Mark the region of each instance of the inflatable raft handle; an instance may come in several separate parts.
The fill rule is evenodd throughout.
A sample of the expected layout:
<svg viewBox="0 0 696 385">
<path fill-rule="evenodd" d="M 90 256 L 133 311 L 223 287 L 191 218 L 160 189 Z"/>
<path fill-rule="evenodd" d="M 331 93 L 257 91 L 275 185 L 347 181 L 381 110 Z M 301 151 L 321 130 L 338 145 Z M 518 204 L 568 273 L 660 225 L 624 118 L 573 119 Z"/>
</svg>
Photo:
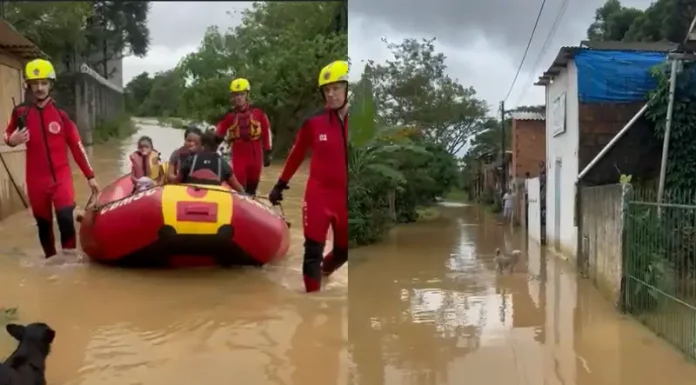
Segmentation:
<svg viewBox="0 0 696 385">
<path fill-rule="evenodd" d="M 291 224 L 286 218 L 285 212 L 281 203 L 279 202 L 275 204 L 271 204 L 275 207 L 279 207 L 281 217 L 282 217 L 289 229 L 291 226 Z M 254 199 L 262 199 L 270 202 L 270 200 L 269 199 L 265 197 L 260 197 L 258 196 Z"/>
</svg>

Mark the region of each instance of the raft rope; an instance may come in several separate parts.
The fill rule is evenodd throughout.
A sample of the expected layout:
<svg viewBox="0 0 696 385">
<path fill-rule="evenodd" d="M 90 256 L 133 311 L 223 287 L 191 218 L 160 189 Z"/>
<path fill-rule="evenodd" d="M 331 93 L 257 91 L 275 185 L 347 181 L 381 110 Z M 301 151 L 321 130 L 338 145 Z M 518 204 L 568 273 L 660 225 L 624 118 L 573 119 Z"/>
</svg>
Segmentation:
<svg viewBox="0 0 696 385">
<path fill-rule="evenodd" d="M 91 204 L 94 204 L 91 208 L 92 210 L 97 211 L 102 207 L 96 203 L 98 203 L 98 199 L 94 199 L 99 195 L 92 192 L 84 206 L 85 210 L 89 209 Z M 287 220 L 284 209 L 280 202 L 271 206 L 278 207 L 280 211 L 280 217 L 284 220 L 288 227 L 291 227 L 291 223 Z M 209 188 L 196 186 L 194 187 L 199 190 L 214 191 L 219 191 L 221 190 Z M 264 200 L 270 202 L 269 198 L 256 196 L 252 200 Z M 127 196 L 119 199 L 108 203 L 111 204 L 124 200 L 131 196 Z M 231 191 L 231 195 L 237 193 Z"/>
</svg>

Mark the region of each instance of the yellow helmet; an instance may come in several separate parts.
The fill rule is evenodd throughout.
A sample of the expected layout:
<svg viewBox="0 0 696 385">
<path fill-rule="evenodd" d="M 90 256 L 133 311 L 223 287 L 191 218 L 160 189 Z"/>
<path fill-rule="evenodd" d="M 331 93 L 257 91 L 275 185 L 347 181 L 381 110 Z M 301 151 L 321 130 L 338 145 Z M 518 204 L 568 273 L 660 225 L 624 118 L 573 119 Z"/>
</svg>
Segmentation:
<svg viewBox="0 0 696 385">
<path fill-rule="evenodd" d="M 245 92 L 243 91 L 249 92 L 250 90 L 250 84 L 248 80 L 243 78 L 238 78 L 233 80 L 230 84 L 230 92 Z"/>
<path fill-rule="evenodd" d="M 55 80 L 56 76 L 55 71 L 53 65 L 49 61 L 41 59 L 36 59 L 27 63 L 25 67 L 25 80 L 29 81 L 30 80 L 48 79 Z"/>
<path fill-rule="evenodd" d="M 339 82 L 348 82 L 349 66 L 347 61 L 338 60 L 340 61 L 335 61 L 328 65 L 323 68 L 320 72 L 318 80 L 318 87 L 320 88 L 328 84 Z"/>
</svg>

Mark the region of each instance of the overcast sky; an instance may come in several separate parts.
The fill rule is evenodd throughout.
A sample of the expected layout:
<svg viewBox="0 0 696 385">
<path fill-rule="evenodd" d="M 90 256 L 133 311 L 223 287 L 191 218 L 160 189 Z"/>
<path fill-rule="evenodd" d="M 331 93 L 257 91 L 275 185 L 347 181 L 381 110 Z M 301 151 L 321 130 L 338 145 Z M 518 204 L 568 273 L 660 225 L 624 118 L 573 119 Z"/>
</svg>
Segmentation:
<svg viewBox="0 0 696 385">
<path fill-rule="evenodd" d="M 446 54 L 450 75 L 459 79 L 462 84 L 473 86 L 494 110 L 507 93 L 520 61 L 540 5 L 541 0 L 492 0 L 482 1 L 460 0 L 349 0 L 349 53 L 354 65 L 352 75 L 358 75 L 363 66 L 359 64 L 362 60 L 371 59 L 381 61 L 388 59 L 389 54 L 380 39 L 383 35 L 393 42 L 399 42 L 406 38 L 437 38 L 437 48 Z M 224 29 L 239 24 L 239 10 L 249 7 L 251 3 L 221 2 L 152 2 L 149 18 L 151 37 L 151 48 L 147 57 L 140 59 L 131 57 L 124 59 L 124 84 L 143 71 L 154 73 L 172 68 L 188 53 L 193 52 L 200 43 L 208 25 L 218 25 Z M 508 109 L 518 105 L 543 104 L 543 88 L 530 85 L 551 63 L 561 46 L 578 44 L 585 36 L 587 28 L 593 20 L 595 10 L 604 0 L 568 1 L 563 18 L 544 56 L 538 61 L 543 44 L 564 0 L 547 0 L 530 52 L 514 89 L 507 102 Z M 645 8 L 651 0 L 625 0 L 623 4 Z"/>
<path fill-rule="evenodd" d="M 460 0 L 435 0 L 431 1 L 413 0 L 349 0 L 349 53 L 354 66 L 353 72 L 363 70 L 360 61 L 367 59 L 382 61 L 391 57 L 379 38 L 383 36 L 394 42 L 399 42 L 406 38 L 437 38 L 436 47 L 448 57 L 447 62 L 450 76 L 458 78 L 462 84 L 473 86 L 495 111 L 507 93 L 521 60 L 542 0 L 492 0 L 482 1 Z M 507 109 L 519 105 L 544 104 L 544 88 L 531 85 L 550 65 L 561 47 L 565 45 L 576 45 L 586 37 L 586 30 L 593 20 L 595 9 L 603 4 L 604 0 L 567 1 L 564 15 L 548 48 L 538 65 L 534 69 L 548 35 L 564 0 L 547 0 L 532 44 L 523 69 L 506 104 Z M 648 6 L 652 0 L 624 0 L 622 4 L 644 8 Z"/>
<path fill-rule="evenodd" d="M 128 57 L 124 59 L 124 86 L 134 77 L 145 71 L 153 74 L 157 72 L 172 69 L 186 55 L 195 51 L 200 44 L 207 28 L 213 25 L 217 25 L 223 30 L 238 25 L 240 21 L 239 11 L 251 6 L 251 2 L 160 2 L 151 2 L 151 8 L 148 17 L 148 26 L 150 31 L 151 43 L 148 55 L 144 58 Z M 227 15 L 228 11 L 233 15 Z"/>
</svg>

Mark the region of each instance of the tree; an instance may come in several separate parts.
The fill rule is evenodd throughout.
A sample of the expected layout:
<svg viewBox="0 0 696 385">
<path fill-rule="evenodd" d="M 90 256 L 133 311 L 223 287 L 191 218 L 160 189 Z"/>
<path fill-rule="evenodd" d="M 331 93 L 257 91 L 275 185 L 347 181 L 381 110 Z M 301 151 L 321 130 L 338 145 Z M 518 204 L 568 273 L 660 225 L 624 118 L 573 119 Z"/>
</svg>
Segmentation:
<svg viewBox="0 0 696 385">
<path fill-rule="evenodd" d="M 48 2 L 14 1 L 5 3 L 5 17 L 16 29 L 36 45 L 54 61 L 63 64 L 64 68 L 69 68 L 76 53 L 84 51 L 87 46 L 87 40 L 84 30 L 87 20 L 92 14 L 92 9 L 89 2 Z"/>
<path fill-rule="evenodd" d="M 589 40 L 598 41 L 629 41 L 656 42 L 661 41 L 682 42 L 685 38 L 691 22 L 696 14 L 696 0 L 659 0 L 653 3 L 644 11 L 623 6 L 619 0 L 608 0 L 604 5 L 596 10 L 595 21 L 589 28 L 587 34 Z"/>
<path fill-rule="evenodd" d="M 185 89 L 183 75 L 176 69 L 158 73 L 153 77 L 149 94 L 142 107 L 142 112 L 148 116 L 159 116 L 163 117 L 180 116 L 181 109 L 180 102 Z"/>
<path fill-rule="evenodd" d="M 185 58 L 179 66 L 190 85 L 184 94 L 182 102 L 188 117 L 215 123 L 229 107 L 229 83 L 235 77 L 245 77 L 251 82 L 253 103 L 263 109 L 269 116 L 274 134 L 274 146 L 281 151 L 289 148 L 295 133 L 302 121 L 309 113 L 322 105 L 321 97 L 317 89 L 317 76 L 321 68 L 333 61 L 347 58 L 347 35 L 344 30 L 330 32 L 339 8 L 344 7 L 344 2 L 258 2 L 243 13 L 241 25 L 224 33 L 214 27 L 208 30 L 199 49 Z"/>
<path fill-rule="evenodd" d="M 135 77 L 125 86 L 126 108 L 130 113 L 141 114 L 141 108 L 150 95 L 153 81 L 148 72 L 144 72 Z"/>
<path fill-rule="evenodd" d="M 87 39 L 89 43 L 88 49 L 83 54 L 83 58 L 89 61 L 92 66 L 101 70 L 102 76 L 108 78 L 112 75 L 108 72 L 107 65 L 108 61 L 120 59 L 128 55 L 134 55 L 138 57 L 144 57 L 148 52 L 150 40 L 147 24 L 147 18 L 150 7 L 150 1 L 92 1 L 92 16 L 87 20 L 86 27 Z"/>
<path fill-rule="evenodd" d="M 98 70 L 108 79 L 110 74 L 106 69 L 106 62 L 131 54 L 142 57 L 146 54 L 149 48 L 149 31 L 147 27 L 148 1 L 103 1 L 81 2 L 48 2 L 14 1 L 6 3 L 6 18 L 19 31 L 45 52 L 57 66 L 57 71 L 73 71 L 83 62 Z"/>
<path fill-rule="evenodd" d="M 369 60 L 363 75 L 368 77 L 375 86 L 376 99 L 381 118 L 388 126 L 416 126 L 427 140 L 440 145 L 453 155 L 457 154 L 465 145 L 469 137 L 482 130 L 488 110 L 485 101 L 477 99 L 475 91 L 472 87 L 465 87 L 447 75 L 444 54 L 435 52 L 434 39 L 424 39 L 420 41 L 408 38 L 398 45 L 383 39 L 395 58 L 379 65 Z"/>
</svg>

